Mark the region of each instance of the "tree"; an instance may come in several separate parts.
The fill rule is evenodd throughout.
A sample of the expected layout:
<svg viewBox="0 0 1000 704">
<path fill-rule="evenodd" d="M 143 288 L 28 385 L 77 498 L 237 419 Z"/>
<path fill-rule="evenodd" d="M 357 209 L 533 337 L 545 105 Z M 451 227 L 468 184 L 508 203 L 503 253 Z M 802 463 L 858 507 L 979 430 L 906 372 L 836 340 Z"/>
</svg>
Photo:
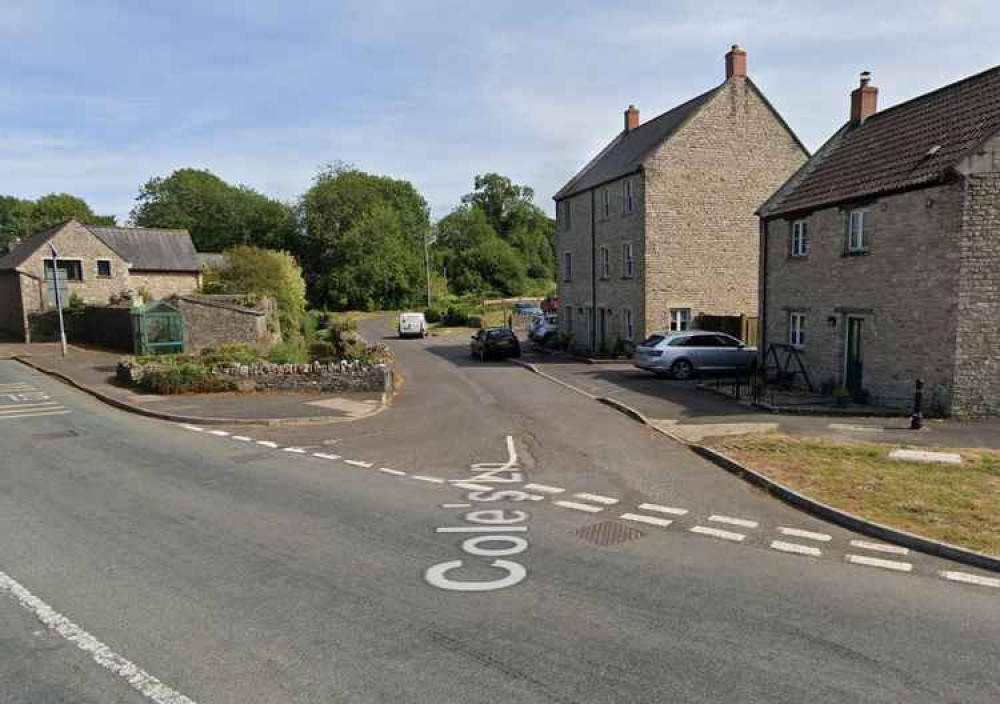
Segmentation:
<svg viewBox="0 0 1000 704">
<path fill-rule="evenodd" d="M 175 171 L 167 178 L 153 177 L 142 186 L 130 218 L 138 226 L 187 229 L 199 251 L 217 252 L 240 244 L 277 249 L 291 249 L 297 236 L 297 229 L 293 209 L 246 186 L 229 184 L 209 171 L 184 168 Z"/>
<path fill-rule="evenodd" d="M 438 223 L 434 246 L 436 266 L 447 272 L 449 286 L 455 294 L 475 294 L 497 293 L 504 295 L 520 295 L 526 288 L 526 268 L 523 260 L 512 246 L 497 234 L 482 208 L 468 204 L 460 206 Z"/>
<path fill-rule="evenodd" d="M 32 234 L 55 226 L 73 217 L 86 224 L 101 225 L 115 225 L 114 216 L 97 216 L 83 199 L 66 193 L 59 193 L 44 196 L 35 201 L 17 198 L 12 196 L 0 196 L 0 253 L 6 251 L 13 241 L 24 238 Z"/>
</svg>

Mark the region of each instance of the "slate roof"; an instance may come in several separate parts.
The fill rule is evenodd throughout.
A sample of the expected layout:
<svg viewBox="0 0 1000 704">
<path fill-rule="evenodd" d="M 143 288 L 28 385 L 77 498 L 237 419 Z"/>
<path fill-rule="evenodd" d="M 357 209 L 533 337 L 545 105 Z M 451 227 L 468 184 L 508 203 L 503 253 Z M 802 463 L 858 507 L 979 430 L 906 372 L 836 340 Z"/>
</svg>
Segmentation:
<svg viewBox="0 0 1000 704">
<path fill-rule="evenodd" d="M 130 264 L 132 271 L 154 271 L 197 272 L 201 269 L 197 253 L 187 230 L 181 230 L 146 228 L 84 226 Z"/>
<path fill-rule="evenodd" d="M 590 162 L 553 196 L 557 201 L 590 189 L 638 170 L 646 157 L 657 147 L 665 141 L 721 89 L 720 85 L 640 125 L 630 132 L 622 131 Z"/>
<path fill-rule="evenodd" d="M 999 66 L 874 114 L 858 126 L 844 125 L 789 182 L 760 209 L 762 216 L 773 216 L 938 183 L 947 177 L 950 170 L 1000 130 L 1000 70 Z"/>
<path fill-rule="evenodd" d="M 15 269 L 29 259 L 40 248 L 44 245 L 67 224 L 68 221 L 28 236 L 9 252 L 0 258 L 0 271 Z"/>
</svg>

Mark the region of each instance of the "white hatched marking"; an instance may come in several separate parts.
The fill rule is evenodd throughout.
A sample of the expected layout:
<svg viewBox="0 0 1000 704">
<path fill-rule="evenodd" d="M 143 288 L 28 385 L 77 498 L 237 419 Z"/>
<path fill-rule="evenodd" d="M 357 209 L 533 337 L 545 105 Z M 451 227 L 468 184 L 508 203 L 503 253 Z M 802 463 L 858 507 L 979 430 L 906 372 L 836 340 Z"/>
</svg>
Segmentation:
<svg viewBox="0 0 1000 704">
<path fill-rule="evenodd" d="M 910 572 L 912 569 L 912 564 L 908 563 L 850 554 L 847 554 L 846 560 L 854 564 L 876 567 L 903 572 Z"/>
<path fill-rule="evenodd" d="M 385 467 L 381 467 L 378 471 L 388 474 L 399 476 L 406 476 L 406 472 Z"/>
<path fill-rule="evenodd" d="M 663 513 L 671 515 L 682 516 L 688 513 L 687 509 L 676 508 L 647 503 L 642 503 L 637 507 L 641 510 Z"/>
<path fill-rule="evenodd" d="M 702 526 L 698 525 L 691 528 L 690 532 L 709 536 L 731 541 L 741 542 L 747 537 L 743 534 Z"/>
<path fill-rule="evenodd" d="M 256 444 L 273 449 L 278 448 L 278 444 L 274 442 L 270 441 L 256 441 Z"/>
<path fill-rule="evenodd" d="M 541 484 L 531 483 L 523 485 L 523 489 L 536 491 L 549 494 L 557 494 L 565 492 L 564 488 Z"/>
<path fill-rule="evenodd" d="M 905 555 L 909 554 L 909 549 L 904 547 L 879 543 L 875 543 L 859 540 L 851 540 L 850 545 L 857 548 L 892 554 Z"/>
<path fill-rule="evenodd" d="M 587 501 L 607 505 L 613 505 L 618 503 L 620 499 L 589 493 L 576 493 L 574 497 Z"/>
<path fill-rule="evenodd" d="M 466 503 L 447 503 L 441 505 L 441 507 L 447 509 L 468 508 L 472 506 L 472 504 Z"/>
<path fill-rule="evenodd" d="M 0 421 L 10 420 L 24 418 L 31 418 L 69 414 L 72 411 L 66 410 L 61 410 L 55 411 L 42 411 L 17 415 L 4 415 L 0 416 Z"/>
<path fill-rule="evenodd" d="M 444 480 L 439 478 L 423 475 L 412 475 L 411 478 L 415 480 L 438 484 L 443 484 Z"/>
<path fill-rule="evenodd" d="M 353 466 L 365 468 L 371 468 L 374 463 L 357 460 L 345 459 L 344 462 Z"/>
<path fill-rule="evenodd" d="M 334 461 L 340 459 L 339 455 L 323 453 L 313 453 L 313 456 L 319 458 L 327 460 Z"/>
<path fill-rule="evenodd" d="M 243 442 L 253 442 L 253 439 L 249 437 L 245 436 L 237 435 L 232 435 L 231 439 Z"/>
<path fill-rule="evenodd" d="M 300 454 L 305 454 L 306 450 L 300 447 L 284 447 L 283 451 L 291 453 Z"/>
<path fill-rule="evenodd" d="M 471 526 L 439 527 L 435 529 L 437 533 L 494 533 L 527 532 L 527 526 L 497 526 L 469 525 Z"/>
<path fill-rule="evenodd" d="M 818 558 L 822 554 L 819 548 L 782 541 L 775 540 L 771 542 L 770 547 L 773 549 L 784 552 L 813 556 Z"/>
<path fill-rule="evenodd" d="M 553 501 L 554 505 L 566 508 L 585 512 L 594 513 L 602 511 L 603 507 L 568 501 Z"/>
<path fill-rule="evenodd" d="M 710 521 L 728 524 L 748 528 L 755 528 L 759 526 L 758 522 L 721 515 L 711 515 L 708 520 Z"/>
<path fill-rule="evenodd" d="M 209 430 L 209 434 L 216 436 L 223 437 L 227 437 L 231 434 L 229 432 L 220 430 Z"/>
<path fill-rule="evenodd" d="M 631 513 L 624 513 L 619 517 L 626 520 L 643 523 L 660 527 L 666 527 L 672 524 L 673 520 Z"/>
<path fill-rule="evenodd" d="M 492 486 L 452 480 L 452 485 L 458 488 L 474 491 L 493 491 L 495 487 Z"/>
<path fill-rule="evenodd" d="M 943 571 L 939 573 L 941 577 L 953 581 L 996 588 L 1000 588 L 1000 579 L 996 578 L 985 577 L 968 573 L 953 571 Z"/>
<path fill-rule="evenodd" d="M 60 403 L 50 402 L 16 404 L 10 405 L 4 405 L 0 406 L 0 414 L 39 410 L 46 410 L 54 408 L 64 408 Z"/>
<path fill-rule="evenodd" d="M 204 432 L 204 428 L 192 425 L 185 425 L 187 424 L 180 426 L 183 428 L 191 431 L 200 432 Z"/>
<path fill-rule="evenodd" d="M 785 535 L 791 536 L 824 542 L 828 542 L 832 540 L 832 536 L 826 534 L 785 527 L 779 527 L 778 531 Z"/>
</svg>

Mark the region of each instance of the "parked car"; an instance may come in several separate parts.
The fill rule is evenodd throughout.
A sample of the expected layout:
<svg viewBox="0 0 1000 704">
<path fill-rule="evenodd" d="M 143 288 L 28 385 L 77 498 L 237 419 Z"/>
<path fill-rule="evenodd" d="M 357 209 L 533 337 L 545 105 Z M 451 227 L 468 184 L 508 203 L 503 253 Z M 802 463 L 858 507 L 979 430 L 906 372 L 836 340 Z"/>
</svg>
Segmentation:
<svg viewBox="0 0 1000 704">
<path fill-rule="evenodd" d="M 398 325 L 398 334 L 400 338 L 413 337 L 417 337 L 424 338 L 427 334 L 427 322 L 424 313 L 418 312 L 405 312 L 400 314 Z"/>
<path fill-rule="evenodd" d="M 528 317 L 538 315 L 543 313 L 541 308 L 536 302 L 519 302 L 514 304 L 512 311 L 513 316 Z"/>
<path fill-rule="evenodd" d="M 653 334 L 637 346 L 633 358 L 634 366 L 661 375 L 670 375 L 679 380 L 689 379 L 699 371 L 748 371 L 754 368 L 757 358 L 756 347 L 750 347 L 740 340 L 727 334 L 707 331 L 691 330 L 690 331 Z"/>
<path fill-rule="evenodd" d="M 559 297 L 550 296 L 545 298 L 541 304 L 541 309 L 547 313 L 557 313 L 559 308 Z"/>
<path fill-rule="evenodd" d="M 534 343 L 543 344 L 559 333 L 558 320 L 558 315 L 548 314 L 536 318 L 536 323 L 530 328 L 529 337 Z"/>
<path fill-rule="evenodd" d="M 472 356 L 477 357 L 484 361 L 489 358 L 508 357 L 520 357 L 520 344 L 518 338 L 510 328 L 485 328 L 480 330 L 471 338 L 470 349 Z"/>
</svg>

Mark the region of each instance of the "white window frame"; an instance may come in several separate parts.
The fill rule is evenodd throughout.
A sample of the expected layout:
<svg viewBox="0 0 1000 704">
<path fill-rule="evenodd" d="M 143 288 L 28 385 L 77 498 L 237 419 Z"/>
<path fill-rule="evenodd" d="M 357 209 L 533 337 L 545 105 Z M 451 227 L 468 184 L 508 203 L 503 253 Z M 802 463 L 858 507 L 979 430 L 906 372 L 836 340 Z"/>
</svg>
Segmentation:
<svg viewBox="0 0 1000 704">
<path fill-rule="evenodd" d="M 789 312 L 788 324 L 789 336 L 789 344 L 796 349 L 803 349 L 806 344 L 806 340 L 807 318 L 804 312 Z"/>
<path fill-rule="evenodd" d="M 601 279 L 606 280 L 610 278 L 610 251 L 608 247 L 601 246 L 600 251 Z"/>
<path fill-rule="evenodd" d="M 95 266 L 96 276 L 99 278 L 113 278 L 113 263 L 111 259 L 107 258 L 99 258 L 95 260 Z M 100 273 L 100 264 L 103 262 L 107 262 L 108 266 L 108 274 L 104 275 Z"/>
<path fill-rule="evenodd" d="M 622 243 L 622 274 L 623 278 L 632 278 L 634 275 L 634 248 L 631 242 Z"/>
<path fill-rule="evenodd" d="M 563 282 L 572 282 L 572 253 L 567 251 L 568 252 L 564 252 L 563 263 Z"/>
<path fill-rule="evenodd" d="M 797 220 L 792 223 L 792 236 L 791 255 L 794 257 L 805 257 L 808 253 L 808 222 L 805 220 Z"/>
<path fill-rule="evenodd" d="M 602 197 L 604 218 L 608 218 L 610 215 L 610 192 L 608 188 L 604 188 L 602 192 Z"/>
<path fill-rule="evenodd" d="M 68 282 L 77 281 L 82 281 L 86 280 L 87 276 L 85 272 L 84 261 L 82 258 L 74 257 L 63 257 L 58 257 L 58 262 L 76 262 L 79 267 L 80 277 L 75 279 L 67 277 L 64 280 Z M 55 273 L 54 259 L 46 256 L 43 260 L 43 280 L 53 280 L 56 278 Z M 53 279 L 45 279 L 48 268 L 48 263 L 52 263 L 52 269 L 54 273 Z"/>
<path fill-rule="evenodd" d="M 634 323 L 632 310 L 629 308 L 623 308 L 622 328 L 623 332 L 623 336 L 625 340 L 630 342 L 634 340 Z"/>
<path fill-rule="evenodd" d="M 669 328 L 671 332 L 681 332 L 690 329 L 692 313 L 691 308 L 671 308 L 669 315 Z"/>
<path fill-rule="evenodd" d="M 628 214 L 632 213 L 634 209 L 634 188 L 632 179 L 625 179 L 623 186 L 623 192 L 624 212 Z"/>
<path fill-rule="evenodd" d="M 857 209 L 849 212 L 848 219 L 848 251 L 852 253 L 863 252 L 868 251 L 868 239 L 867 210 L 863 209 Z"/>
</svg>

